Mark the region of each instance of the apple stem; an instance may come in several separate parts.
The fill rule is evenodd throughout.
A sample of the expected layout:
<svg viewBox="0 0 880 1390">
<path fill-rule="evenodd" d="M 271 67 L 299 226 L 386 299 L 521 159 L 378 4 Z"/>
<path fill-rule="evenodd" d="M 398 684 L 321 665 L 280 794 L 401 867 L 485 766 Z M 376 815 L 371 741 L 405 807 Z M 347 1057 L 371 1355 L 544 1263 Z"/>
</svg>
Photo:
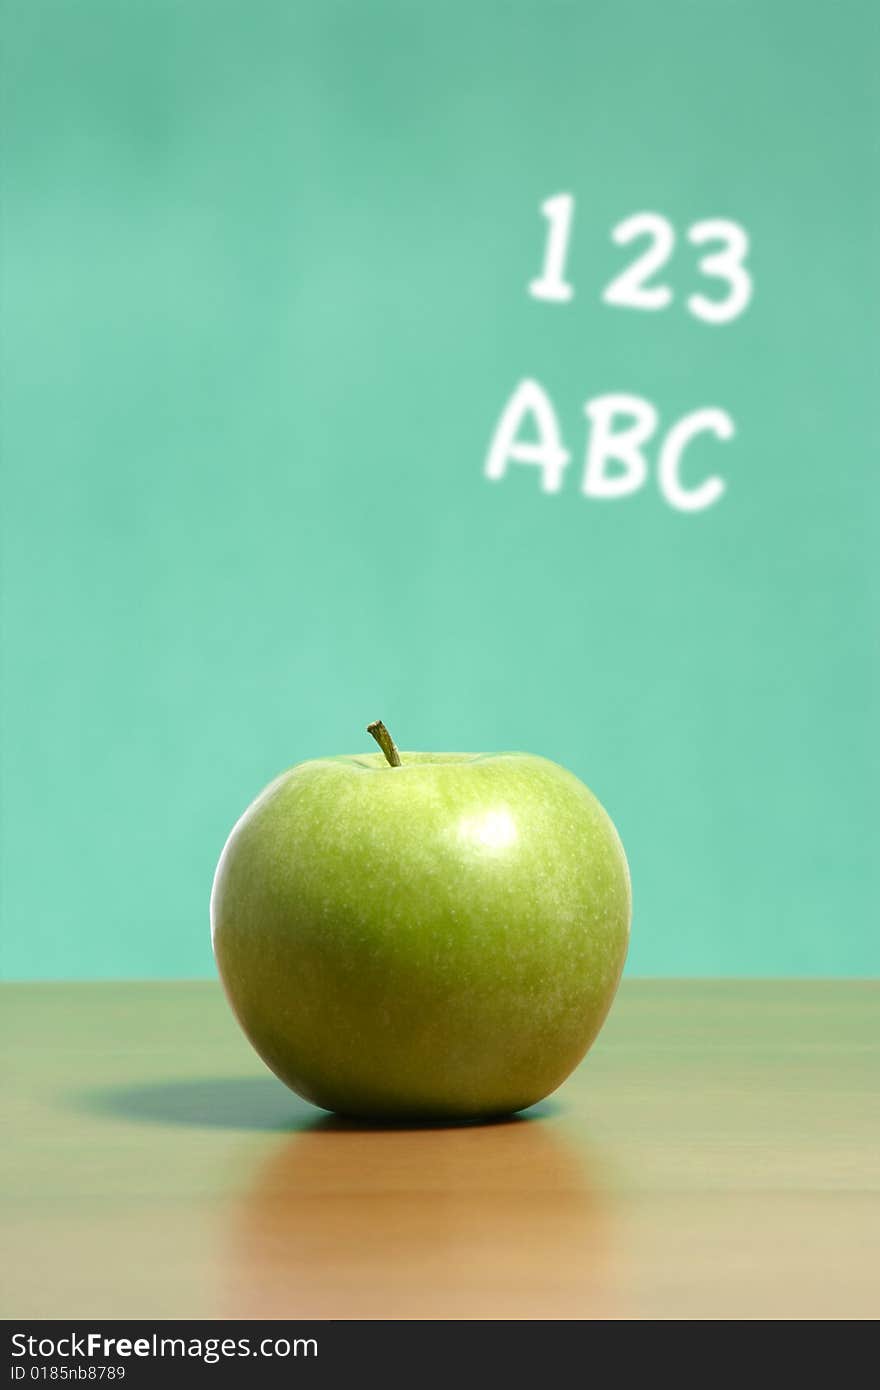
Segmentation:
<svg viewBox="0 0 880 1390">
<path fill-rule="evenodd" d="M 398 767 L 402 765 L 398 750 L 390 734 L 382 721 L 378 720 L 367 725 L 367 731 L 378 743 L 391 767 Z"/>
</svg>

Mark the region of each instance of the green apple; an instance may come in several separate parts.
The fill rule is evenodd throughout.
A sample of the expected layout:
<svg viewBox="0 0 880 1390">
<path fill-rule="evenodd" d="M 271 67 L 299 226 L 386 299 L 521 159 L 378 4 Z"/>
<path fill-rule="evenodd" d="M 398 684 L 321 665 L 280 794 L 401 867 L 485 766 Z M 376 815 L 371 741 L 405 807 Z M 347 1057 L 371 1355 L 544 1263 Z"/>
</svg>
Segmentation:
<svg viewBox="0 0 880 1390">
<path fill-rule="evenodd" d="M 580 1061 L 600 1029 L 613 1000 L 628 946 L 631 911 L 630 875 L 621 842 L 608 815 L 585 785 L 561 766 L 532 754 L 398 753 L 382 724 L 369 726 L 384 752 L 307 761 L 280 775 L 251 805 L 229 835 L 217 868 L 211 900 L 212 941 L 220 974 L 236 1017 L 261 1058 L 292 1089 L 319 1106 L 355 1117 L 462 1119 L 517 1111 L 552 1093 Z"/>
</svg>

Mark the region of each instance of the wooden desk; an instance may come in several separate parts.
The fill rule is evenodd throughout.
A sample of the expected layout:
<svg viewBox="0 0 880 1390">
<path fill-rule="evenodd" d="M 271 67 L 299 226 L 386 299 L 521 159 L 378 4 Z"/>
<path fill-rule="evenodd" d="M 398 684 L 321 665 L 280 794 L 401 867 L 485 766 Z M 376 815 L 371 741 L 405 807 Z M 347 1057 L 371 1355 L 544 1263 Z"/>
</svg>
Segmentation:
<svg viewBox="0 0 880 1390">
<path fill-rule="evenodd" d="M 635 982 L 626 983 L 599 1043 L 569 1084 L 525 1119 L 468 1128 L 372 1130 L 341 1123 L 298 1100 L 264 1070 L 237 1030 L 218 987 L 208 982 L 2 986 L 1 995 L 5 1120 L 1 1159 L 6 1251 L 0 1275 L 0 1311 L 5 1317 L 668 1318 L 870 1318 L 880 1314 L 877 1259 L 880 1228 L 877 983 Z"/>
</svg>

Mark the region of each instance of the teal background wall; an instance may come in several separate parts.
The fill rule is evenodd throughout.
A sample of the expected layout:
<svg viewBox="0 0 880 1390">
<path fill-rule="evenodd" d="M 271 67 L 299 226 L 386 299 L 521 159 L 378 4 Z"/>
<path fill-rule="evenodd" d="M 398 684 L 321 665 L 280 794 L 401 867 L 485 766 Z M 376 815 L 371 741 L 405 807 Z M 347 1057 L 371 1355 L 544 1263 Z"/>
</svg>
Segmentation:
<svg viewBox="0 0 880 1390">
<path fill-rule="evenodd" d="M 210 975 L 207 904 L 214 863 L 233 819 L 275 772 L 304 757 L 366 748 L 365 722 L 383 716 L 404 748 L 530 748 L 567 764 L 591 785 L 619 823 L 636 889 L 631 974 L 849 974 L 876 973 L 877 663 L 877 6 L 853 3 L 400 3 L 6 0 L 2 197 L 2 968 L 5 978 Z M 666 426 L 700 405 L 727 409 L 737 437 L 694 443 L 685 473 L 722 472 L 728 491 L 713 508 L 689 515 L 668 507 L 653 482 L 631 497 L 602 502 L 580 495 L 588 399 L 616 390 L 646 396 Z M 532 376 L 548 391 L 572 457 L 560 493 L 541 493 L 537 469 L 515 463 L 498 483 L 482 472 L 495 422 L 517 382 Z M 686 227 L 720 215 L 747 228 L 755 295 L 745 314 L 723 327 L 698 322 L 684 307 L 701 281 Z M 634 256 L 609 235 L 620 219 L 647 208 L 665 214 L 679 235 L 673 259 L 653 280 L 674 290 L 670 308 L 652 313 L 604 305 L 601 290 Z M 576 196 L 566 305 L 529 296 L 545 247 L 540 202 L 563 190 Z"/>
</svg>

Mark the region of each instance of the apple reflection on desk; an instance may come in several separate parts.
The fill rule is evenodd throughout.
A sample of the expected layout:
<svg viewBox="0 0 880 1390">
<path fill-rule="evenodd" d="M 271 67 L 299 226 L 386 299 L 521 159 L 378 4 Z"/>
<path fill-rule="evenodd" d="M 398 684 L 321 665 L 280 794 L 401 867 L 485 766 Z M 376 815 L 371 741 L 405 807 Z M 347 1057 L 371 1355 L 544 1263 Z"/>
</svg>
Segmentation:
<svg viewBox="0 0 880 1390">
<path fill-rule="evenodd" d="M 280 1141 L 233 1204 L 223 1254 L 222 1300 L 225 1316 L 249 1319 L 286 1318 L 382 1319 L 614 1318 L 610 1199 L 598 1178 L 598 1166 L 583 1145 L 565 1137 L 553 1115 L 539 1111 L 499 1123 L 446 1127 L 373 1127 L 328 1116 L 307 1129 Z"/>
</svg>

